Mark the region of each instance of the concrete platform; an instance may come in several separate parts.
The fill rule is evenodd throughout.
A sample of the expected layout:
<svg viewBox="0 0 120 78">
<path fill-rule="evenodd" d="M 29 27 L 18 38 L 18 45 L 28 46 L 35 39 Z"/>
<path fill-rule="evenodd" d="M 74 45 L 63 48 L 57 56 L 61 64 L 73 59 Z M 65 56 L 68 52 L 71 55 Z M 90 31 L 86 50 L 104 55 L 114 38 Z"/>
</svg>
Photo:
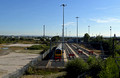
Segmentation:
<svg viewBox="0 0 120 78">
<path fill-rule="evenodd" d="M 2 56 L 0 56 L 0 78 L 1 78 L 6 75 L 16 71 L 16 70 L 20 69 L 27 64 L 33 59 L 39 56 L 39 54 L 34 54 L 20 53 L 10 53 L 10 54 Z"/>
</svg>

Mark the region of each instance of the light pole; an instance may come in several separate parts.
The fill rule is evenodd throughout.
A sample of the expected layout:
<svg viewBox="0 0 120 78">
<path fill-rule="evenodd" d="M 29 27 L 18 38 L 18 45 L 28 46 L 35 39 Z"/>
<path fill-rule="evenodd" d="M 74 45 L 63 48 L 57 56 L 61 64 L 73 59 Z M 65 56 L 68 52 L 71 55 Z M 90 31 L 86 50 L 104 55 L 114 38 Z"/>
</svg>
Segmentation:
<svg viewBox="0 0 120 78">
<path fill-rule="evenodd" d="M 66 29 L 66 38 L 67 36 L 67 27 Z"/>
<path fill-rule="evenodd" d="M 60 5 L 63 6 L 63 26 L 62 37 L 63 37 L 62 40 L 62 52 L 64 52 L 64 48 L 63 50 L 64 44 L 64 7 L 67 5 L 64 4 Z"/>
<path fill-rule="evenodd" d="M 90 36 L 90 26 L 88 26 L 88 33 Z"/>
<path fill-rule="evenodd" d="M 71 32 L 72 31 L 69 31 L 69 38 L 71 35 L 70 36 Z"/>
<path fill-rule="evenodd" d="M 50 47 L 49 54 L 49 58 L 51 58 L 51 53 L 50 55 L 51 52 L 52 40 L 50 37 Z"/>
<path fill-rule="evenodd" d="M 45 25 L 43 25 L 43 37 L 45 37 Z"/>
<path fill-rule="evenodd" d="M 77 21 L 77 45 L 78 43 L 78 18 L 80 17 L 76 17 Z"/>
<path fill-rule="evenodd" d="M 112 27 L 110 25 L 110 37 L 111 39 L 112 31 Z"/>
</svg>

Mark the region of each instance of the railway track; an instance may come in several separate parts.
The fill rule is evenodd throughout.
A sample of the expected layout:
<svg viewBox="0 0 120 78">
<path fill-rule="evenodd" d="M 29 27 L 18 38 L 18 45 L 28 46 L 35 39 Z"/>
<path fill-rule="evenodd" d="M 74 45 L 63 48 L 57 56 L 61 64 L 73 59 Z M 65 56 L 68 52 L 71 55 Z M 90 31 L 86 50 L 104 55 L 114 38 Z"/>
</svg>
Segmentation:
<svg viewBox="0 0 120 78">
<path fill-rule="evenodd" d="M 80 54 L 79 55 L 77 48 L 77 47 L 72 44 L 69 43 L 68 45 L 70 46 L 79 57 L 80 58 L 81 58 L 86 61 L 86 60 L 88 57 L 89 56 L 84 53 Z M 82 49 L 81 51 L 83 51 Z"/>
<path fill-rule="evenodd" d="M 80 49 L 84 52 L 86 52 L 84 53 L 90 56 L 93 56 L 98 57 L 98 54 L 94 53 L 93 54 L 89 54 L 89 51 L 91 51 L 87 49 L 82 47 L 77 44 L 72 44 L 79 49 Z"/>
<path fill-rule="evenodd" d="M 71 54 L 73 54 L 74 55 L 74 54 L 70 48 L 69 48 L 67 44 L 65 44 L 65 49 L 66 55 L 68 60 L 70 60 L 78 56 L 68 56 Z"/>
<path fill-rule="evenodd" d="M 43 60 L 36 66 L 39 66 L 39 68 L 58 68 L 56 67 L 60 68 L 58 67 L 64 67 L 65 63 L 69 60 L 76 58 L 81 58 L 86 61 L 87 60 L 89 56 L 98 56 L 95 54 L 91 55 L 93 54 L 89 55 L 89 51 L 86 49 L 76 44 L 69 43 L 65 43 L 64 48 L 65 50 L 62 57 L 61 61 L 57 60 L 54 59 L 54 51 L 51 52 L 50 57 L 51 58 Z M 79 53 L 78 50 L 79 48 L 82 52 L 83 53 Z M 70 56 L 70 54 L 73 55 L 75 56 Z"/>
</svg>

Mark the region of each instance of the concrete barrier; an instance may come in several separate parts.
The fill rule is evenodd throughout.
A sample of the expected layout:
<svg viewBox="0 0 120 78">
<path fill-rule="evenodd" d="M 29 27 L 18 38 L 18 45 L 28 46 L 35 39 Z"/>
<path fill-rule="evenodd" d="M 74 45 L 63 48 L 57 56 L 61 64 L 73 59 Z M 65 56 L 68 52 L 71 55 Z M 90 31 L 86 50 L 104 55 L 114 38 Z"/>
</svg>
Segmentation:
<svg viewBox="0 0 120 78">
<path fill-rule="evenodd" d="M 41 55 L 36 58 L 35 58 L 32 60 L 26 65 L 20 69 L 19 69 L 14 72 L 4 76 L 4 77 L 1 78 L 20 78 L 22 75 L 23 77 L 23 75 L 28 68 L 29 66 L 33 66 L 39 62 L 37 61 L 40 61 L 45 58 L 50 51 L 51 50 L 48 50 Z"/>
</svg>

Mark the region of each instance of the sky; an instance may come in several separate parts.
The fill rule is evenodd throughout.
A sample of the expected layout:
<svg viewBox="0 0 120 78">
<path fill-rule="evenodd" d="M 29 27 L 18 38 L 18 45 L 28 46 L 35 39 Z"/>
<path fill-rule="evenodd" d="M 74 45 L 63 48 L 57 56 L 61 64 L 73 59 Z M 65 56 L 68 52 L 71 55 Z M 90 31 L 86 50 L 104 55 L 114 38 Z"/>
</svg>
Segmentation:
<svg viewBox="0 0 120 78">
<path fill-rule="evenodd" d="M 115 36 L 120 36 L 120 0 L 0 0 L 0 35 L 23 35 L 42 36 L 43 34 L 43 25 L 45 25 L 46 29 L 46 34 L 44 35 L 51 36 L 62 35 L 63 15 L 63 7 L 59 5 L 63 4 L 67 4 L 66 5 L 64 8 L 64 14 L 65 32 L 65 36 L 76 36 L 77 23 L 77 19 L 75 17 L 79 16 L 78 21 L 78 30 L 79 36 L 83 36 L 86 33 L 88 33 L 88 26 L 90 26 L 90 36 L 102 35 L 105 36 L 110 36 L 110 25 L 112 28 L 112 37 L 115 33 L 117 35 Z"/>
</svg>

